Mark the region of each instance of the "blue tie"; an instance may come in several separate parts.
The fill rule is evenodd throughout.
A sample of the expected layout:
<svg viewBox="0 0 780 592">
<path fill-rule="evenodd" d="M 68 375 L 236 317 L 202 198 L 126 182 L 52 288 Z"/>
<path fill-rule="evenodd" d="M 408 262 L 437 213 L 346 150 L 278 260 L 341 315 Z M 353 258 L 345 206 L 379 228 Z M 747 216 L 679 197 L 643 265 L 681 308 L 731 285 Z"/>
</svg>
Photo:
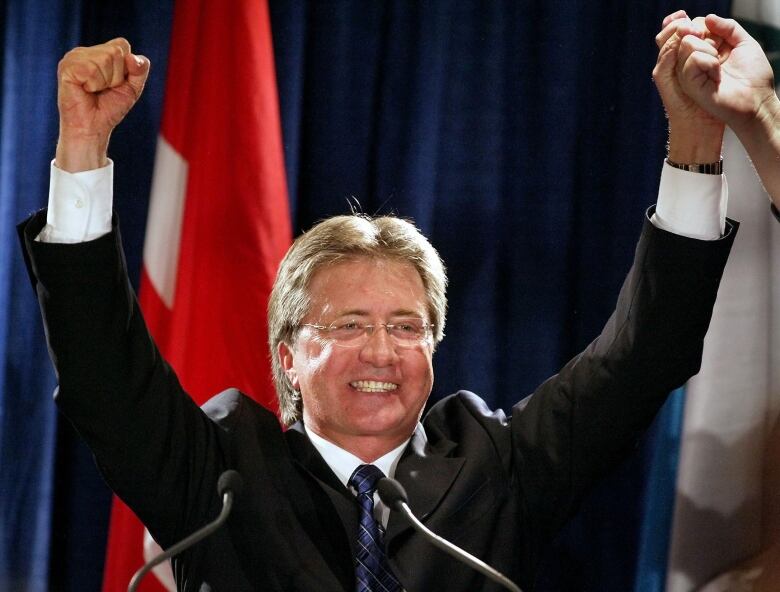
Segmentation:
<svg viewBox="0 0 780 592">
<path fill-rule="evenodd" d="M 374 507 L 373 496 L 377 482 L 385 475 L 374 465 L 363 465 L 357 466 L 348 483 L 357 490 L 357 499 L 361 508 L 360 515 L 360 522 L 357 538 L 357 550 L 355 560 L 356 592 L 397 592 L 401 591 L 401 586 L 388 565 L 383 543 L 383 530 L 374 517 L 373 512 Z"/>
</svg>

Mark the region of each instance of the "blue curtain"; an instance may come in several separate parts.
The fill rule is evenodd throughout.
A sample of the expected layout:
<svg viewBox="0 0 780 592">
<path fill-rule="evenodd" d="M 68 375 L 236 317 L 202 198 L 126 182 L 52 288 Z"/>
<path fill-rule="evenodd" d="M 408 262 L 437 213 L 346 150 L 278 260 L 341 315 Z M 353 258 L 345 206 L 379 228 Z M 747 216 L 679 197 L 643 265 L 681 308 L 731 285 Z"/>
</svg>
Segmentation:
<svg viewBox="0 0 780 592">
<path fill-rule="evenodd" d="M 41 323 L 36 317 L 36 300 L 24 281 L 25 272 L 16 244 L 14 221 L 36 209 L 47 192 L 48 165 L 56 133 L 55 76 L 58 55 L 77 40 L 78 24 L 68 16 L 77 8 L 63 3 L 50 5 L 43 15 L 33 3 L 16 2 L 4 6 L 2 41 L 2 93 L 0 100 L 0 351 L 3 363 L 0 379 L 0 590 L 48 590 L 48 559 L 51 542 L 56 430 L 56 417 L 51 400 L 55 379 L 48 360 Z"/>
<path fill-rule="evenodd" d="M 645 208 L 655 200 L 666 134 L 663 113 L 650 76 L 656 53 L 653 39 L 663 17 L 678 7 L 678 2 L 476 1 L 270 1 L 293 225 L 302 230 L 324 216 L 347 211 L 355 201 L 364 212 L 391 212 L 414 218 L 446 259 L 451 280 L 448 334 L 435 357 L 436 377 L 433 401 L 459 388 L 474 390 L 495 406 L 507 408 L 554 372 L 594 336 L 608 316 L 631 258 Z M 55 63 L 68 47 L 124 36 L 154 64 L 144 98 L 114 135 L 110 152 L 116 163 L 116 200 L 133 280 L 139 272 L 155 141 L 164 85 L 171 2 L 4 0 L 0 38 L 3 47 L 0 148 L 0 348 L 4 362 L 0 388 L 0 590 L 99 590 L 110 496 L 71 427 L 57 420 L 50 397 L 55 385 L 36 308 L 15 243 L 13 224 L 30 211 L 46 204 L 48 165 L 56 140 Z M 547 556 L 538 590 L 658 591 L 662 589 L 680 420 L 684 398 L 678 392 L 663 411 L 641 449 L 593 492 Z M 691 14 L 730 13 L 726 0 L 684 2 Z"/>
</svg>

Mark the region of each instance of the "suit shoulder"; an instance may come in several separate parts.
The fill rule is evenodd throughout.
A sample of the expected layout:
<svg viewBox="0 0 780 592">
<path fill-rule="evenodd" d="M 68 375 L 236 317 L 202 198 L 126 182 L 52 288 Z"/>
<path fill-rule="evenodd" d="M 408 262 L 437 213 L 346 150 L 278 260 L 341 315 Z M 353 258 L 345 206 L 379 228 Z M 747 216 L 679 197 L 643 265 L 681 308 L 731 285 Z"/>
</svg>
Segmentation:
<svg viewBox="0 0 780 592">
<path fill-rule="evenodd" d="M 449 434 L 478 426 L 488 430 L 497 429 L 508 426 L 508 420 L 502 409 L 492 410 L 483 399 L 473 392 L 461 390 L 440 400 L 433 405 L 425 416 L 423 422 L 426 432 L 430 430 L 443 430 Z"/>
<path fill-rule="evenodd" d="M 236 424 L 248 421 L 272 424 L 278 426 L 276 415 L 236 388 L 229 388 L 211 398 L 200 407 L 210 420 L 225 430 L 231 430 Z"/>
</svg>

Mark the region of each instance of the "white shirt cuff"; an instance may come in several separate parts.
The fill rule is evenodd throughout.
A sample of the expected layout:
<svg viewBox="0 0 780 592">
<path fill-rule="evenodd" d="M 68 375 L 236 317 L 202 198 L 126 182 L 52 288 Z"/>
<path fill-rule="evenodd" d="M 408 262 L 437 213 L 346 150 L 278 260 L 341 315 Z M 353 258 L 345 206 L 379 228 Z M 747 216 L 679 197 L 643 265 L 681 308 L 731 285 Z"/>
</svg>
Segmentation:
<svg viewBox="0 0 780 592">
<path fill-rule="evenodd" d="M 62 243 L 74 243 L 92 240 L 110 232 L 111 228 L 113 193 L 113 163 L 110 159 L 105 167 L 76 173 L 69 173 L 56 167 L 53 160 L 50 169 L 50 184 L 46 225 L 36 239 L 41 242 Z"/>
<path fill-rule="evenodd" d="M 690 172 L 675 168 L 664 162 L 661 177 L 656 211 L 651 220 L 657 227 L 679 235 L 702 240 L 716 240 L 723 236 L 725 229 L 725 221 L 728 198 L 728 188 L 725 175 L 714 175 Z"/>
</svg>

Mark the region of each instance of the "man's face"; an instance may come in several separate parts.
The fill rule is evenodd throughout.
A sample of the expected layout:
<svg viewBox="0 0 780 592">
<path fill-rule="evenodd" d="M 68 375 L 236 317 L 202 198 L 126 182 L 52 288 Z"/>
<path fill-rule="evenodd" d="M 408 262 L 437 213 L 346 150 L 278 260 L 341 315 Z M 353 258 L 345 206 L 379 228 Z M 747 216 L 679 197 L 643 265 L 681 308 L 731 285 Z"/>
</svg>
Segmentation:
<svg viewBox="0 0 780 592">
<path fill-rule="evenodd" d="M 412 346 L 398 346 L 383 327 L 377 327 L 363 344 L 350 347 L 334 341 L 327 332 L 303 326 L 293 346 L 280 345 L 280 358 L 293 387 L 300 390 L 303 402 L 303 417 L 307 428 L 364 459 L 378 451 L 386 452 L 397 446 L 412 434 L 432 387 L 433 379 L 431 338 Z M 419 318 L 429 321 L 423 284 L 418 272 L 411 264 L 392 260 L 362 258 L 339 263 L 317 271 L 310 282 L 311 308 L 302 323 L 326 326 L 351 321 L 374 325 L 396 322 L 400 319 Z"/>
</svg>

